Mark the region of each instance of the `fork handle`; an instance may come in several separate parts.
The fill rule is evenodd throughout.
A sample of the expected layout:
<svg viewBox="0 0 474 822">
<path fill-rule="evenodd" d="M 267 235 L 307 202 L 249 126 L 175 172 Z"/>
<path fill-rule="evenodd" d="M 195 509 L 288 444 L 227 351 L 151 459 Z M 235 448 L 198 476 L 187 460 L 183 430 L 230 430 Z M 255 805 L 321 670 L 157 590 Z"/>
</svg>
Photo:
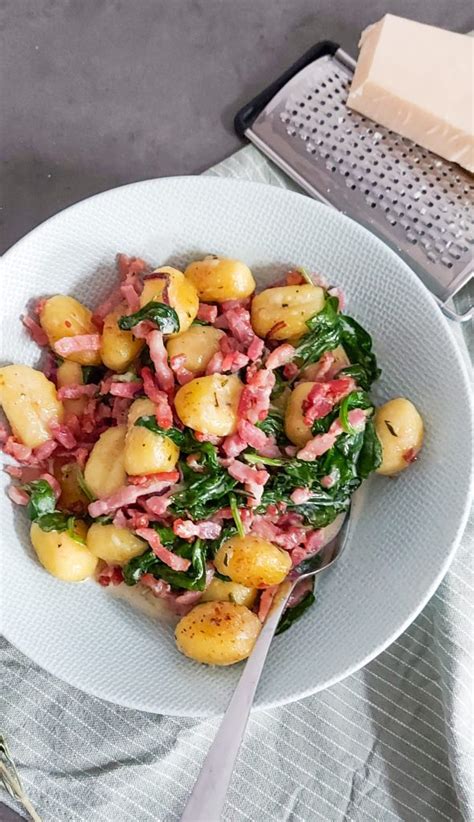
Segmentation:
<svg viewBox="0 0 474 822">
<path fill-rule="evenodd" d="M 182 822 L 219 822 L 236 760 L 248 721 L 250 711 L 266 658 L 280 618 L 295 583 L 294 581 L 287 581 L 280 586 L 271 609 L 243 671 L 214 740 L 205 759 L 199 775 L 180 821 Z"/>
</svg>

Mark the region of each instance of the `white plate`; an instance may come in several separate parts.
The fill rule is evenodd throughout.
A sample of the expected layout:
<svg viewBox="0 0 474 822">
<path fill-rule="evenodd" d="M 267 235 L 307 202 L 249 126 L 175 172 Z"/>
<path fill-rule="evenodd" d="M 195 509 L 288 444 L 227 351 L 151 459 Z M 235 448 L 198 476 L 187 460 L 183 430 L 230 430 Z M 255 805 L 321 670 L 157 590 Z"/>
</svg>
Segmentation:
<svg viewBox="0 0 474 822">
<path fill-rule="evenodd" d="M 320 271 L 345 289 L 349 312 L 372 333 L 383 375 L 375 394 L 380 399 L 404 394 L 416 403 L 426 422 L 426 442 L 418 462 L 396 480 L 372 477 L 345 557 L 319 583 L 317 604 L 297 625 L 273 643 L 255 705 L 269 707 L 307 696 L 345 677 L 377 655 L 409 625 L 433 593 L 448 568 L 466 520 L 471 471 L 471 421 L 469 380 L 448 326 L 428 292 L 395 254 L 354 222 L 304 196 L 258 184 L 198 177 L 153 180 L 112 190 L 71 207 L 34 230 L 3 257 L 3 315 L 1 360 L 35 364 L 39 353 L 20 326 L 19 317 L 30 297 L 60 292 L 70 293 L 94 307 L 113 284 L 114 258 L 117 251 L 144 257 L 153 264 L 178 263 L 212 252 L 244 259 L 262 282 L 294 264 Z M 211 669 L 184 659 L 175 648 L 171 625 L 157 623 L 91 582 L 73 586 L 53 579 L 39 566 L 29 545 L 26 515 L 14 509 L 2 491 L 0 500 L 3 544 L 2 575 L 4 632 L 8 640 L 45 669 L 78 688 L 121 705 L 159 713 L 195 716 L 218 714 L 224 709 L 242 668 Z"/>
</svg>

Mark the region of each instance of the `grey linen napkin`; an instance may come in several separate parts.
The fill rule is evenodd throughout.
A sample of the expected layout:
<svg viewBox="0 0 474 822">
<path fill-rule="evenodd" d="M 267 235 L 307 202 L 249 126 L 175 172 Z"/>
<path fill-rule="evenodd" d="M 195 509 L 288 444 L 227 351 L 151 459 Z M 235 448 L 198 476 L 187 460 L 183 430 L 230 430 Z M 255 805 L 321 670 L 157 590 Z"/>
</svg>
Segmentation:
<svg viewBox="0 0 474 822">
<path fill-rule="evenodd" d="M 253 713 L 236 769 L 224 814 L 224 822 L 314 822 L 387 822 L 424 820 L 457 822 L 474 819 L 473 750 L 473 563 L 474 526 L 471 520 L 447 577 L 417 620 L 395 643 L 365 668 L 322 693 L 287 706 Z M 80 692 L 44 672 L 4 641 L 0 648 L 3 676 L 1 723 L 28 795 L 45 822 L 169 821 L 178 819 L 218 724 L 218 720 L 195 720 L 153 715 L 120 708 Z M 206 173 L 235 177 L 297 189 L 291 182 L 250 145 Z M 21 813 L 21 809 L 5 794 L 1 798 Z"/>
</svg>

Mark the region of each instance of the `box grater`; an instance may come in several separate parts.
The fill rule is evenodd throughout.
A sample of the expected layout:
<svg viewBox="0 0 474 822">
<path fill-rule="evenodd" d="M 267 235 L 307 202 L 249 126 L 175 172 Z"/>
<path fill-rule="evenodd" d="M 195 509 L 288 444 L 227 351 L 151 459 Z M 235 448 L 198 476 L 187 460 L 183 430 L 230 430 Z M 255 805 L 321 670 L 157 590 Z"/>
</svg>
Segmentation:
<svg viewBox="0 0 474 822">
<path fill-rule="evenodd" d="M 356 62 L 333 42 L 325 41 L 314 46 L 278 79 L 239 111 L 234 121 L 237 134 L 246 137 L 312 196 L 336 208 L 370 229 L 393 248 L 415 271 L 435 297 L 443 310 L 452 319 L 464 321 L 473 318 L 473 304 L 461 315 L 445 303 L 467 283 L 474 284 L 474 178 L 466 171 L 346 107 L 346 102 Z"/>
</svg>

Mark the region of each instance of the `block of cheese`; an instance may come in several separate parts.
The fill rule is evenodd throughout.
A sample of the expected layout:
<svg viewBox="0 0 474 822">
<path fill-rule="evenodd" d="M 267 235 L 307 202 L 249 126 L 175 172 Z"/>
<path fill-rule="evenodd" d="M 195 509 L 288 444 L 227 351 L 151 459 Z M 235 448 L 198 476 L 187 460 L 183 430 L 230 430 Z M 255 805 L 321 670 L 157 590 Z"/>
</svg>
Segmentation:
<svg viewBox="0 0 474 822">
<path fill-rule="evenodd" d="M 388 14 L 378 22 L 366 29 L 361 36 L 359 56 L 347 103 L 349 107 L 441 156 L 474 172 L 474 38 Z"/>
</svg>

